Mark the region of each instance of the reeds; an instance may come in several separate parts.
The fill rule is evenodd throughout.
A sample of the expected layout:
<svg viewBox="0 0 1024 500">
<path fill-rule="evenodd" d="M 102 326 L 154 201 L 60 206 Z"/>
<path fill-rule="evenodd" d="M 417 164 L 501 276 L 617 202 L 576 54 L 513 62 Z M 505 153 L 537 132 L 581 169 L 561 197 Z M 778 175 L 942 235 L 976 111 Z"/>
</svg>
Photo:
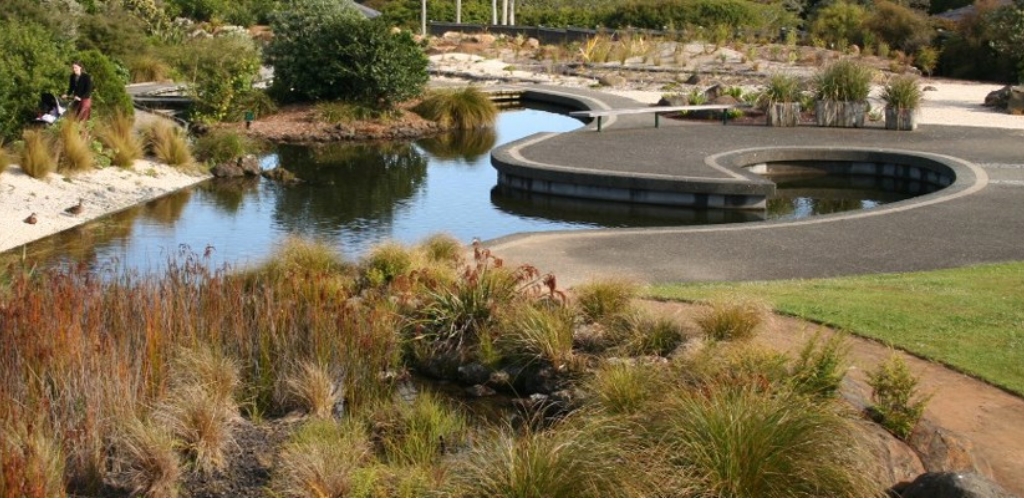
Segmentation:
<svg viewBox="0 0 1024 500">
<path fill-rule="evenodd" d="M 51 139 L 45 131 L 36 129 L 26 129 L 23 133 L 23 144 L 20 157 L 19 164 L 24 172 L 31 177 L 41 180 L 57 170 L 57 159 L 54 153 L 55 148 Z"/>
<path fill-rule="evenodd" d="M 443 89 L 432 91 L 413 110 L 425 119 L 437 122 L 444 128 L 469 129 L 494 126 L 499 111 L 488 95 L 474 86 L 468 86 L 460 89 Z"/>
<path fill-rule="evenodd" d="M 178 127 L 163 120 L 156 120 L 145 131 L 146 142 L 148 151 L 160 161 L 172 166 L 190 166 L 194 161 L 189 143 L 183 131 Z"/>
<path fill-rule="evenodd" d="M 134 162 L 143 156 L 143 144 L 134 127 L 134 117 L 119 110 L 113 114 L 105 117 L 98 127 L 97 136 L 101 143 L 112 152 L 111 161 L 113 165 L 126 168 L 132 166 Z"/>
<path fill-rule="evenodd" d="M 95 158 L 90 143 L 86 138 L 82 123 L 72 119 L 59 120 L 57 129 L 60 145 L 60 153 L 58 164 L 58 171 L 71 173 L 87 171 L 93 168 L 95 164 Z"/>
</svg>

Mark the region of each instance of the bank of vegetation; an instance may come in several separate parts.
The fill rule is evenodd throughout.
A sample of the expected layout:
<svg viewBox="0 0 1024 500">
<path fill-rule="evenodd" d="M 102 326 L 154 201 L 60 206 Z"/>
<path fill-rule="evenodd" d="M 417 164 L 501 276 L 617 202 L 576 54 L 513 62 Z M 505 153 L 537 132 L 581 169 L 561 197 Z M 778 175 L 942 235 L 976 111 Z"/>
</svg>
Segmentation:
<svg viewBox="0 0 1024 500">
<path fill-rule="evenodd" d="M 862 417 L 836 395 L 846 367 L 844 339 L 810 340 L 799 356 L 791 357 L 749 343 L 764 320 L 764 307 L 724 301 L 699 318 L 695 331 L 635 308 L 636 286 L 615 280 L 584 284 L 567 297 L 552 276 L 529 266 L 512 268 L 478 245 L 470 256 L 457 241 L 439 234 L 411 247 L 385 242 L 354 262 L 311 240 L 289 240 L 266 262 L 248 269 L 208 269 L 204 257 L 184 249 L 162 275 L 146 276 L 115 270 L 100 277 L 72 266 L 53 270 L 10 269 L 0 277 L 0 492 L 6 496 L 472 496 L 667 496 L 820 497 L 881 496 L 890 485 L 862 433 Z M 878 412 L 906 430 L 920 417 L 913 378 L 897 364 L 877 370 Z M 438 389 L 454 384 L 480 395 L 490 391 L 518 397 L 499 419 L 467 410 L 462 398 Z M 412 384 L 425 377 L 446 383 Z"/>
</svg>

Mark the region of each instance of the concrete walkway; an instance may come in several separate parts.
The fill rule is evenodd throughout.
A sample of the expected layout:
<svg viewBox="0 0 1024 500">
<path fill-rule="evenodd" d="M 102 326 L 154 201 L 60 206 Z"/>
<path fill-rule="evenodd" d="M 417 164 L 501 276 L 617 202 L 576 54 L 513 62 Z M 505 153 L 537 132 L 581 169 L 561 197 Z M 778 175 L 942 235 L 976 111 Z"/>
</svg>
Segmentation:
<svg viewBox="0 0 1024 500">
<path fill-rule="evenodd" d="M 833 129 L 807 126 L 794 129 L 747 125 L 661 120 L 661 128 L 654 128 L 651 116 L 622 116 L 597 133 L 593 126 L 569 133 L 529 137 L 500 149 L 495 155 L 512 149 L 525 161 L 561 169 L 604 169 L 614 172 L 673 174 L 685 169 L 686 162 L 704 162 L 709 156 L 752 148 L 884 149 L 922 153 L 961 160 L 966 169 L 954 186 L 932 194 L 872 209 L 787 222 L 778 221 L 702 226 L 533 233 L 512 235 L 484 243 L 497 255 L 510 262 L 527 263 L 555 274 L 564 287 L 603 277 L 625 277 L 649 283 L 692 281 L 727 281 L 825 277 L 871 273 L 916 271 L 1024 259 L 1024 131 L 973 127 L 925 125 L 913 132 L 887 131 L 879 128 Z M 642 103 L 585 89 L 532 88 L 536 91 L 578 98 L 591 108 L 638 107 Z"/>
</svg>

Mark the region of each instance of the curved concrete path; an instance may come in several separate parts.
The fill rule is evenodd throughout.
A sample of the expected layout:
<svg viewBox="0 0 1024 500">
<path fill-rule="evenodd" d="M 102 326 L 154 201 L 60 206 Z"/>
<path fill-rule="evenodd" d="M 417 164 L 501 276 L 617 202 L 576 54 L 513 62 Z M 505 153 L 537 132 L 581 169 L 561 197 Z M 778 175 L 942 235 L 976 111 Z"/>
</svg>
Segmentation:
<svg viewBox="0 0 1024 500">
<path fill-rule="evenodd" d="M 624 277 L 646 282 L 763 280 L 925 270 L 1001 261 L 1024 260 L 1024 130 L 925 125 L 913 132 L 894 132 L 881 129 L 776 128 L 762 126 L 661 120 L 661 128 L 654 128 L 651 115 L 625 116 L 605 123 L 603 133 L 591 126 L 569 133 L 532 136 L 502 148 L 529 163 L 553 165 L 560 169 L 606 169 L 613 172 L 672 173 L 681 169 L 681 162 L 704 162 L 710 156 L 744 149 L 793 147 L 834 149 L 853 148 L 909 151 L 962 160 L 963 171 L 955 185 L 933 194 L 872 209 L 800 220 L 702 226 L 555 232 L 518 234 L 484 242 L 495 254 L 510 262 L 527 263 L 555 274 L 564 287 L 603 277 Z M 533 87 L 533 91 L 577 101 L 590 108 L 642 107 L 642 103 L 585 89 Z"/>
</svg>

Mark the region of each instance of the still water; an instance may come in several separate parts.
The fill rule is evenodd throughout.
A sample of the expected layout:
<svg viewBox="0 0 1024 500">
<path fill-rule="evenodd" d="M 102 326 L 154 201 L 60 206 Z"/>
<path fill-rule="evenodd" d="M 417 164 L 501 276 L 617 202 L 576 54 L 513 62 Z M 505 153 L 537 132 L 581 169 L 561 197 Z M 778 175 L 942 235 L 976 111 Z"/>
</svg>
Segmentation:
<svg viewBox="0 0 1024 500">
<path fill-rule="evenodd" d="M 446 232 L 467 243 L 474 238 L 485 240 L 519 232 L 596 228 L 656 226 L 740 222 L 770 218 L 797 218 L 822 213 L 871 207 L 900 197 L 859 185 L 836 185 L 834 181 L 780 187 L 778 198 L 769 202 L 768 211 L 757 213 L 691 210 L 583 201 L 504 192 L 496 187 L 496 173 L 489 163 L 490 149 L 537 132 L 562 132 L 581 127 L 581 123 L 563 114 L 539 109 L 503 110 L 494 130 L 404 143 L 364 145 L 338 144 L 317 148 L 281 146 L 263 159 L 264 168 L 284 166 L 306 182 L 286 185 L 262 179 L 214 180 L 9 252 L 6 258 L 23 257 L 40 264 L 71 263 L 98 268 L 114 265 L 144 271 L 157 269 L 182 251 L 208 253 L 210 266 L 253 263 L 265 258 L 286 235 L 301 235 L 330 242 L 352 260 L 377 243 L 390 240 L 413 244 L 432 234 Z"/>
</svg>

